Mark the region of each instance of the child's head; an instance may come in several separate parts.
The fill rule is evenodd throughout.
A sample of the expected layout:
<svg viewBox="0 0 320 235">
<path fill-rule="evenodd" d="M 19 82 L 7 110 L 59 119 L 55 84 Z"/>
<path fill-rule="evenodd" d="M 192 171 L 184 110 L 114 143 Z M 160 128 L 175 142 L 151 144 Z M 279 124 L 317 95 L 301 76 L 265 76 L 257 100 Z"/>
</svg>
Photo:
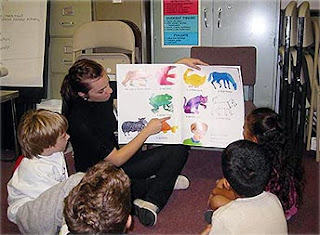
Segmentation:
<svg viewBox="0 0 320 235">
<path fill-rule="evenodd" d="M 268 139 L 276 137 L 283 139 L 284 135 L 283 135 L 285 128 L 284 124 L 277 113 L 272 110 L 268 108 L 257 108 L 250 113 L 246 118 L 243 134 L 245 139 L 251 140 L 260 144 L 264 144 Z"/>
<path fill-rule="evenodd" d="M 284 122 L 281 119 L 279 115 L 269 108 L 257 108 L 248 115 L 245 122 L 243 134 L 245 139 L 251 140 L 259 144 L 264 150 L 268 159 L 272 166 L 272 169 L 269 178 L 269 182 L 266 188 L 266 190 L 276 194 L 280 200 L 284 209 L 289 210 L 295 203 L 300 204 L 302 201 L 302 195 L 304 184 L 304 170 L 301 163 L 301 157 L 297 154 L 293 145 L 292 136 L 287 133 Z"/>
<path fill-rule="evenodd" d="M 88 170 L 81 182 L 73 189 L 65 199 L 64 216 L 70 232 L 73 233 L 88 233 L 92 234 L 97 233 L 101 234 L 105 233 L 112 234 L 121 234 L 131 225 L 131 218 L 130 214 L 131 208 L 130 181 L 128 177 L 121 168 L 117 168 L 110 163 L 103 160 Z"/>
<path fill-rule="evenodd" d="M 222 152 L 222 168 L 224 176 L 227 180 L 235 192 L 241 197 L 252 197 L 262 193 L 269 179 L 270 163 L 267 158 L 262 148 L 257 144 L 251 141 L 247 140 L 238 140 L 228 145 L 226 149 Z"/>
<path fill-rule="evenodd" d="M 66 133 L 68 127 L 68 123 L 64 116 L 58 113 L 53 112 L 48 110 L 41 109 L 37 110 L 30 110 L 25 113 L 22 117 L 20 122 L 18 126 L 18 139 L 22 150 L 22 154 L 29 158 L 37 157 L 40 153 L 41 155 L 45 149 L 50 148 L 57 147 L 54 151 L 63 151 L 65 148 L 67 143 L 68 137 Z"/>
</svg>

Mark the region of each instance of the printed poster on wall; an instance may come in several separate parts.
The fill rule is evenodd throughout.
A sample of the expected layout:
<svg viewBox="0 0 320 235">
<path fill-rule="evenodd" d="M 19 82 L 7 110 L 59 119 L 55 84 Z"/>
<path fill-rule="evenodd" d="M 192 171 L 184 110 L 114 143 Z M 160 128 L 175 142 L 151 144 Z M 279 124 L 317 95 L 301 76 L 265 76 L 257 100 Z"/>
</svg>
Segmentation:
<svg viewBox="0 0 320 235">
<path fill-rule="evenodd" d="M 161 0 L 162 38 L 162 47 L 185 47 L 198 46 L 200 45 L 199 18 L 199 6 L 200 2 L 197 0 Z"/>
<path fill-rule="evenodd" d="M 118 136 L 120 144 L 128 143 L 154 118 L 171 117 L 163 122 L 161 130 L 158 134 L 152 135 L 147 139 L 145 143 L 170 144 L 181 144 L 195 146 L 224 148 L 230 143 L 242 137 L 244 118 L 244 103 L 241 71 L 239 66 L 200 66 L 201 70 L 196 70 L 181 64 L 117 64 L 117 99 L 118 121 Z"/>
</svg>

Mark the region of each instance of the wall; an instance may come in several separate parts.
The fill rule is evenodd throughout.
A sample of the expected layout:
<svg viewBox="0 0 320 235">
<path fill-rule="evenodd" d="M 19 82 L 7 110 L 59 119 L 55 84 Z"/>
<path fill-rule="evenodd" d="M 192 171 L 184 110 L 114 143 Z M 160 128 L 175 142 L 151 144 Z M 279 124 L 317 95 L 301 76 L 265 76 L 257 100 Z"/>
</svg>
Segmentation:
<svg viewBox="0 0 320 235">
<path fill-rule="evenodd" d="M 110 1 L 93 1 L 93 16 L 94 20 L 128 20 L 133 21 L 142 31 L 142 22 L 141 13 L 142 9 L 141 8 L 142 6 L 141 1 L 136 0 L 134 1 L 119 1 L 122 3 L 113 3 L 113 1 L 108 0 Z"/>
</svg>

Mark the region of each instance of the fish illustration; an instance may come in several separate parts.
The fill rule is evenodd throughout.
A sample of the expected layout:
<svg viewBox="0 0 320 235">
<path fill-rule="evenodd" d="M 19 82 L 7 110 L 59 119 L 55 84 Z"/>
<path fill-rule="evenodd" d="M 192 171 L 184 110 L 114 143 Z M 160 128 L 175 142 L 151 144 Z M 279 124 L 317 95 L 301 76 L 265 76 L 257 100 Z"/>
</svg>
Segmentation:
<svg viewBox="0 0 320 235">
<path fill-rule="evenodd" d="M 176 131 L 178 128 L 178 126 L 170 126 L 165 120 L 162 124 L 162 126 L 161 131 L 165 133 L 168 133 L 166 132 L 171 131 L 172 133 L 176 133 Z"/>
</svg>

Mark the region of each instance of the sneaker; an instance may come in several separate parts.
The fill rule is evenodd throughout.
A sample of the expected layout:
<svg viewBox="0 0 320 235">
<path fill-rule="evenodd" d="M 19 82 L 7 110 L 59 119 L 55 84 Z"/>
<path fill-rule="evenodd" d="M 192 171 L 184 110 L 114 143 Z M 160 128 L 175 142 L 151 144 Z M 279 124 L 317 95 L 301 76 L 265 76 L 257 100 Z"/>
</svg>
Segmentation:
<svg viewBox="0 0 320 235">
<path fill-rule="evenodd" d="M 159 208 L 155 205 L 152 203 L 145 201 L 141 199 L 135 199 L 133 203 L 134 205 L 134 210 L 141 224 L 145 225 L 146 226 L 153 226 L 156 224 L 157 220 L 157 211 L 159 211 Z"/>
<path fill-rule="evenodd" d="M 188 178 L 187 177 L 182 175 L 178 175 L 178 176 L 175 183 L 174 188 L 174 190 L 183 190 L 188 188 L 190 184 L 190 182 Z"/>
<path fill-rule="evenodd" d="M 210 224 L 212 223 L 212 220 L 213 210 L 207 210 L 204 214 L 204 218 L 207 223 Z"/>
</svg>

